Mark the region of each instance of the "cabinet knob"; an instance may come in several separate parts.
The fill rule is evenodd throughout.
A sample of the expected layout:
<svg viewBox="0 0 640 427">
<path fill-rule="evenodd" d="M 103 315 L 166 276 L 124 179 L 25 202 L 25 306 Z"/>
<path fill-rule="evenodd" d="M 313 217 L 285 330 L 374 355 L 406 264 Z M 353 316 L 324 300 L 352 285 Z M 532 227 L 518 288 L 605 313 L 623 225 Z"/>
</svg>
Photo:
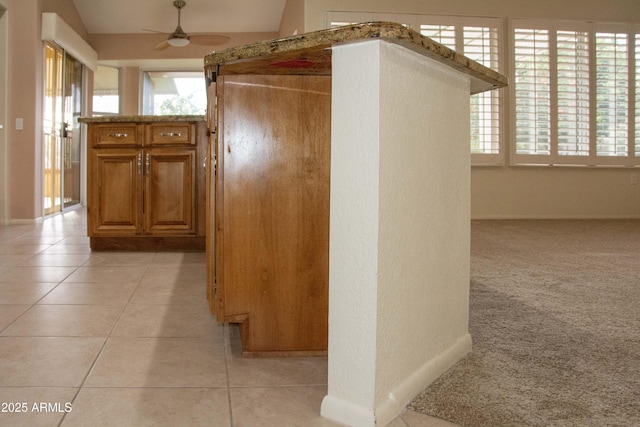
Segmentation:
<svg viewBox="0 0 640 427">
<path fill-rule="evenodd" d="M 182 134 L 179 132 L 163 132 L 159 134 L 164 137 L 180 137 Z"/>
<path fill-rule="evenodd" d="M 129 135 L 126 133 L 111 133 L 107 135 L 110 137 L 121 138 L 125 138 Z"/>
</svg>

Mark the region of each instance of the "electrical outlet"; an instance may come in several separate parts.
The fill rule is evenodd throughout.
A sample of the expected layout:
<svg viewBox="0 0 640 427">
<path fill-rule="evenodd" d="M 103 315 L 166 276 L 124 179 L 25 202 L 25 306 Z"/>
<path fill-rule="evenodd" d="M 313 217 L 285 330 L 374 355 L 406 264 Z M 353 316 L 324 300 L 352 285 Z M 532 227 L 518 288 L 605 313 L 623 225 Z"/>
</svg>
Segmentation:
<svg viewBox="0 0 640 427">
<path fill-rule="evenodd" d="M 23 130 L 23 118 L 16 118 L 16 130 Z"/>
<path fill-rule="evenodd" d="M 630 184 L 634 186 L 638 184 L 638 173 L 636 172 L 631 172 L 630 177 Z"/>
</svg>

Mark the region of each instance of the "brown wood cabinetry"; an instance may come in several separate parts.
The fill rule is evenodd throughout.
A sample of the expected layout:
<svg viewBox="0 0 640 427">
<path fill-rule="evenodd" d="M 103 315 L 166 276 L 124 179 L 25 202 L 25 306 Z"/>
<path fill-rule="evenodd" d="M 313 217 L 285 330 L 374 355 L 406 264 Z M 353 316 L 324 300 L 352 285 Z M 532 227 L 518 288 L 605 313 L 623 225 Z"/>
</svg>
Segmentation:
<svg viewBox="0 0 640 427">
<path fill-rule="evenodd" d="M 216 51 L 205 56 L 205 73 L 208 83 L 208 119 L 213 130 L 217 117 L 215 203 L 209 201 L 208 228 L 214 220 L 211 211 L 215 208 L 215 242 L 208 230 L 207 252 L 208 296 L 219 321 L 240 323 L 244 354 L 261 355 L 313 353 L 327 349 L 329 244 L 329 170 L 331 166 L 333 194 L 332 219 L 340 231 L 332 230 L 332 285 L 337 291 L 333 297 L 332 345 L 338 343 L 339 360 L 352 360 L 342 353 L 356 333 L 395 329 L 394 316 L 383 319 L 383 329 L 371 328 L 371 313 L 383 306 L 369 300 L 360 305 L 361 291 L 395 284 L 392 274 L 365 287 L 362 283 L 377 275 L 378 259 L 386 260 L 390 271 L 403 270 L 379 243 L 366 242 L 363 248 L 355 248 L 363 235 L 377 239 L 384 223 L 386 249 L 397 244 L 387 233 L 395 228 L 420 230 L 414 239 L 396 245 L 404 251 L 416 253 L 414 241 L 454 244 L 456 255 L 465 243 L 428 229 L 414 216 L 405 217 L 398 212 L 415 203 L 427 213 L 432 207 L 424 200 L 441 200 L 443 193 L 452 205 L 466 199 L 464 181 L 464 128 L 457 129 L 455 144 L 447 143 L 441 153 L 431 142 L 443 138 L 440 133 L 423 132 L 430 125 L 442 133 L 451 122 L 441 120 L 445 111 L 464 112 L 465 99 L 453 110 L 454 97 L 443 104 L 452 110 L 442 109 L 427 97 L 405 103 L 407 84 L 415 85 L 416 93 L 426 93 L 441 101 L 443 89 L 460 96 L 459 89 L 440 64 L 468 76 L 471 94 L 506 86 L 507 78 L 397 23 L 376 22 L 351 25 Z M 403 180 L 415 183 L 418 176 L 428 183 L 430 174 L 442 172 L 442 158 L 457 159 L 444 175 L 449 178 L 446 185 L 429 186 L 429 191 L 416 198 L 411 186 L 399 192 L 388 190 Z M 412 285 L 422 283 L 425 275 L 415 274 L 405 294 L 431 306 L 438 300 Z M 462 209 L 455 205 L 456 214 L 442 222 L 446 226 L 466 224 Z M 434 256 L 434 271 L 447 277 L 450 264 L 440 266 Z M 359 45 L 352 58 L 348 45 L 373 42 L 365 48 Z M 350 330 L 344 319 L 350 318 L 363 327 Z M 400 141 L 391 136 L 396 129 L 403 129 Z M 361 320 L 348 311 L 352 308 L 357 313 L 367 313 Z M 436 213 L 449 209 L 438 203 Z M 384 213 L 369 208 L 380 209 L 384 200 Z M 393 292 L 385 292 L 383 303 Z M 329 156 L 331 143 L 336 154 Z"/>
<path fill-rule="evenodd" d="M 145 151 L 145 165 L 146 175 L 144 191 L 145 196 L 144 203 L 145 207 L 144 226 L 144 232 L 150 234 L 165 234 L 169 233 L 188 234 L 194 234 L 196 223 L 195 219 L 196 207 L 194 203 L 195 199 L 195 150 L 164 148 L 152 148 Z"/>
<path fill-rule="evenodd" d="M 179 122 L 160 121 L 121 123 L 95 122 L 85 119 L 89 124 L 88 139 L 89 151 L 88 174 L 88 229 L 92 249 L 143 249 L 147 250 L 180 249 L 204 250 L 205 173 L 204 162 L 208 135 L 203 121 Z"/>
<path fill-rule="evenodd" d="M 230 76 L 219 76 L 217 83 L 217 105 L 218 109 L 216 207 L 215 311 L 219 321 L 241 323 L 241 335 L 244 354 L 256 356 L 273 355 L 326 354 L 328 338 L 329 192 L 331 79 L 327 76 Z"/>
<path fill-rule="evenodd" d="M 88 175 L 88 193 L 89 198 L 88 203 L 89 215 L 88 224 L 90 237 L 103 236 L 134 236 L 142 233 L 142 214 L 143 210 L 142 201 L 142 176 L 140 172 L 142 157 L 142 150 L 133 148 L 93 149 L 89 160 Z"/>
</svg>

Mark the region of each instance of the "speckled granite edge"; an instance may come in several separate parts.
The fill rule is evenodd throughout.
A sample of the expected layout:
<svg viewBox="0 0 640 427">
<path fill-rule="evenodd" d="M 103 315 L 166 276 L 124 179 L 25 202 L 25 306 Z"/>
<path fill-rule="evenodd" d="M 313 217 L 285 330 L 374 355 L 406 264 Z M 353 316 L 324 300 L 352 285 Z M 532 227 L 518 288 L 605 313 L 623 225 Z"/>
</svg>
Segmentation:
<svg viewBox="0 0 640 427">
<path fill-rule="evenodd" d="M 87 117 L 82 117 L 78 118 L 78 122 L 85 123 L 122 123 L 126 122 L 128 123 L 132 122 L 141 123 L 164 122 L 185 122 L 204 121 L 205 119 L 204 115 L 127 115 L 115 115 L 113 116 Z"/>
<path fill-rule="evenodd" d="M 367 22 L 302 34 L 285 38 L 271 40 L 212 52 L 205 57 L 205 69 L 215 72 L 217 66 L 225 63 L 283 53 L 315 49 L 328 48 L 336 44 L 348 43 L 370 39 L 379 39 L 400 45 L 478 79 L 484 82 L 484 90 L 494 89 L 507 86 L 508 80 L 505 76 L 474 61 L 424 36 L 397 23 L 387 22 Z"/>
</svg>

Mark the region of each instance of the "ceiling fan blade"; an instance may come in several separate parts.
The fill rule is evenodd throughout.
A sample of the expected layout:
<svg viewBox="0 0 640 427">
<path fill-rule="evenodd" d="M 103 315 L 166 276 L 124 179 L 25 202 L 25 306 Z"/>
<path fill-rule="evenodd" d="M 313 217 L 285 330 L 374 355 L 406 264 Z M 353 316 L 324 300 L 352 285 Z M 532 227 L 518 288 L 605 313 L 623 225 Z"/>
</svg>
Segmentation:
<svg viewBox="0 0 640 427">
<path fill-rule="evenodd" d="M 143 31 L 156 33 L 169 35 L 170 33 L 163 32 L 161 31 L 149 29 L 143 28 L 141 30 Z"/>
<path fill-rule="evenodd" d="M 230 38 L 226 36 L 210 34 L 190 34 L 189 37 L 191 43 L 199 45 L 205 45 L 212 46 L 224 44 L 230 41 Z"/>
<path fill-rule="evenodd" d="M 163 41 L 156 45 L 154 49 L 157 50 L 163 50 L 169 47 L 170 46 L 168 40 L 163 40 Z"/>
</svg>

